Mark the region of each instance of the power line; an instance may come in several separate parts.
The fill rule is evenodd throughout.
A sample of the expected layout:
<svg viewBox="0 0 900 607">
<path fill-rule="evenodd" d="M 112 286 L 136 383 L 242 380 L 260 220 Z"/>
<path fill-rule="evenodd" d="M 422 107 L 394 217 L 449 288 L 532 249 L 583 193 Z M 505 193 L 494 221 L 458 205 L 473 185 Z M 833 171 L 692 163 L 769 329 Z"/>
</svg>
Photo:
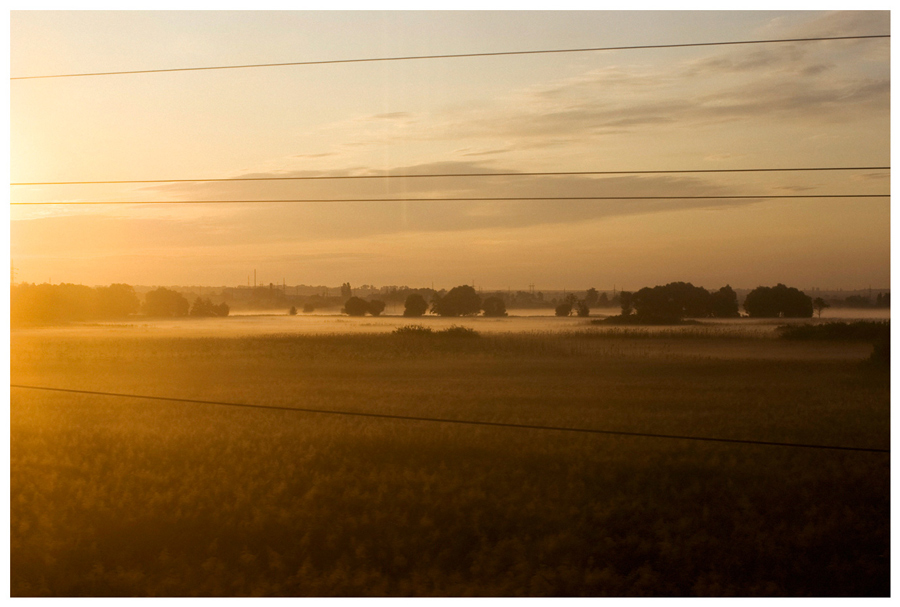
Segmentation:
<svg viewBox="0 0 900 607">
<path fill-rule="evenodd" d="M 563 49 L 452 54 L 345 59 L 274 63 L 154 69 L 46 75 L 10 77 L 10 80 L 24 80 L 117 75 L 179 72 L 277 67 L 377 62 L 485 57 L 500 56 L 548 54 L 636 50 L 739 45 L 804 42 L 891 38 L 889 33 L 880 35 L 867 35 L 755 40 L 670 44 L 598 47 Z"/>
<path fill-rule="evenodd" d="M 24 385 L 10 384 L 10 388 L 14 388 L 113 397 L 211 405 L 244 408 L 285 411 L 412 421 L 430 422 L 540 430 L 639 437 L 672 439 L 740 444 L 818 449 L 886 453 L 890 453 L 890 449 L 854 447 L 800 443 L 690 436 L 595 429 L 496 422 L 373 413 L 252 404 L 131 394 Z"/>
<path fill-rule="evenodd" d="M 200 182 L 228 182 L 261 181 L 381 179 L 404 178 L 509 177 L 536 176 L 571 176 L 616 175 L 681 174 L 714 173 L 784 172 L 833 171 L 890 170 L 890 166 L 857 166 L 853 167 L 754 168 L 732 169 L 689 169 L 667 170 L 599 171 L 535 172 L 460 173 L 396 174 L 364 175 L 331 175 L 309 176 L 209 178 L 179 179 L 108 180 L 82 181 L 28 182 L 13 182 L 10 186 L 78 185 L 101 184 L 175 183 Z"/>
<path fill-rule="evenodd" d="M 761 195 L 696 195 L 674 196 L 557 196 L 535 197 L 520 196 L 506 197 L 466 197 L 394 198 L 343 198 L 321 199 L 258 199 L 236 200 L 167 200 L 145 201 L 52 201 L 30 202 L 10 202 L 9 205 L 26 206 L 49 205 L 125 205 L 148 204 L 152 205 L 171 204 L 247 204 L 270 203 L 335 203 L 358 202 L 434 202 L 497 201 L 548 201 L 629 200 L 633 201 L 648 200 L 741 200 L 839 198 L 889 198 L 891 194 L 822 194 L 776 195 L 759 194 Z"/>
</svg>

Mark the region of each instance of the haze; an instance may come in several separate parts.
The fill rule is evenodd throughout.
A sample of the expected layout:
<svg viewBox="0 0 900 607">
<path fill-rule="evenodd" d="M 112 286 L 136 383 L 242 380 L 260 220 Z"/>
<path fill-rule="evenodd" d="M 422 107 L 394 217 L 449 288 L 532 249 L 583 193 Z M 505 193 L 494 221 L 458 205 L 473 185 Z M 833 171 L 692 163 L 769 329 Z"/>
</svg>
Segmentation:
<svg viewBox="0 0 900 607">
<path fill-rule="evenodd" d="M 20 182 L 215 178 L 254 176 L 710 169 L 774 167 L 889 166 L 889 41 L 867 40 L 362 63 L 13 81 L 11 85 L 11 181 Z M 11 254 L 18 282 L 239 285 L 256 269 L 260 283 L 332 284 L 482 285 L 486 288 L 638 288 L 677 280 L 714 287 L 787 283 L 803 288 L 860 288 L 889 285 L 890 219 L 888 198 L 757 199 L 749 200 L 365 202 L 12 207 Z M 338 59 L 889 33 L 889 12 L 285 12 L 15 12 L 11 13 L 11 76 L 19 76 Z M 145 201 L 554 196 L 779 195 L 783 194 L 889 193 L 889 171 L 467 178 L 12 187 L 12 201 Z"/>
</svg>

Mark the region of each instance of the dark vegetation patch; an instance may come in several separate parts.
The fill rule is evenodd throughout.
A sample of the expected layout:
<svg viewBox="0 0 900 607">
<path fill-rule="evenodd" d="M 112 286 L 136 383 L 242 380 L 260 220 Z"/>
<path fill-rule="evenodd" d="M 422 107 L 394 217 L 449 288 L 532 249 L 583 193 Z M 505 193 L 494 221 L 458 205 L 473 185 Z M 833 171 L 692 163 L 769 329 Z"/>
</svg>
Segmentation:
<svg viewBox="0 0 900 607">
<path fill-rule="evenodd" d="M 10 400 L 10 591 L 12 595 L 99 596 L 425 596 L 888 596 L 890 592 L 890 459 L 882 454 L 482 427 L 16 390 Z M 445 339 L 424 331 L 425 339 L 405 339 L 402 334 L 166 339 L 12 336 L 12 382 L 289 407 L 668 434 L 884 448 L 890 446 L 890 376 L 852 361 L 644 358 L 629 353 L 659 348 L 653 340 L 586 340 L 550 335 L 485 335 L 478 339 Z M 767 348 L 801 347 L 772 340 Z"/>
<path fill-rule="evenodd" d="M 849 323 L 845 322 L 831 322 L 815 325 L 808 324 L 798 325 L 779 326 L 777 330 L 782 338 L 797 340 L 836 340 L 859 341 L 873 341 L 890 334 L 890 321 L 858 321 Z"/>
<path fill-rule="evenodd" d="M 679 326 L 702 325 L 703 323 L 699 321 L 691 319 L 683 319 L 677 320 L 642 317 L 633 315 L 619 315 L 611 316 L 601 319 L 590 320 L 591 324 L 600 325 L 619 325 L 642 326 Z"/>
<path fill-rule="evenodd" d="M 457 337 L 467 338 L 476 337 L 480 335 L 475 329 L 462 326 L 453 325 L 445 329 L 438 331 L 434 331 L 430 328 L 419 325 L 408 325 L 396 328 L 393 332 L 394 335 L 419 337 L 422 336 L 434 336 Z"/>
</svg>

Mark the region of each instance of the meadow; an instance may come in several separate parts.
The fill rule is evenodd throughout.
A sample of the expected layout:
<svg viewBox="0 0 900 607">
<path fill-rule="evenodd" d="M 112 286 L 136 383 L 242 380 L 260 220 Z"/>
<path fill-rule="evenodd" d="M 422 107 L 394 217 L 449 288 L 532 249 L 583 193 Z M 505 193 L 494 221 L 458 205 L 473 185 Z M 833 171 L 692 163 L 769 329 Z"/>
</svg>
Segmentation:
<svg viewBox="0 0 900 607">
<path fill-rule="evenodd" d="M 21 596 L 889 596 L 890 454 L 441 423 L 11 389 L 11 595 Z M 16 330 L 11 333 L 11 381 L 19 384 L 286 407 L 678 435 L 886 449 L 890 448 L 890 372 L 867 362 L 872 343 L 778 340 L 774 323 L 719 323 L 660 329 L 597 327 L 577 319 L 456 319 L 480 335 L 453 336 L 445 319 L 248 318 L 116 323 Z M 392 332 L 411 323 L 435 328 L 431 335 L 403 335 Z"/>
</svg>

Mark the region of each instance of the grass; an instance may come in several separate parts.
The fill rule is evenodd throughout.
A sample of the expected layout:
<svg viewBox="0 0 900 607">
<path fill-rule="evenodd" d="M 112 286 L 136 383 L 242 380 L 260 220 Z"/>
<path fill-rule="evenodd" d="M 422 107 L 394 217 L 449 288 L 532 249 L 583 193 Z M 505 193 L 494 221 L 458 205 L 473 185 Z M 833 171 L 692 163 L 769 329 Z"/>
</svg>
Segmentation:
<svg viewBox="0 0 900 607">
<path fill-rule="evenodd" d="M 692 595 L 883 596 L 889 595 L 889 457 L 885 455 L 394 421 L 13 390 L 11 402 L 11 595 L 294 596 L 688 596 Z M 889 373 L 863 363 L 872 345 L 740 339 L 558 335 L 482 335 L 477 339 L 440 339 L 437 332 L 424 340 L 400 334 L 186 338 L 12 333 L 11 377 L 17 383 L 274 405 L 646 432 L 889 448 Z"/>
<path fill-rule="evenodd" d="M 841 322 L 832 322 L 816 325 L 807 324 L 782 326 L 778 327 L 778 331 L 781 337 L 785 339 L 810 340 L 847 340 L 870 341 L 885 337 L 889 338 L 890 332 L 890 321 L 858 321 L 853 323 Z"/>
</svg>

